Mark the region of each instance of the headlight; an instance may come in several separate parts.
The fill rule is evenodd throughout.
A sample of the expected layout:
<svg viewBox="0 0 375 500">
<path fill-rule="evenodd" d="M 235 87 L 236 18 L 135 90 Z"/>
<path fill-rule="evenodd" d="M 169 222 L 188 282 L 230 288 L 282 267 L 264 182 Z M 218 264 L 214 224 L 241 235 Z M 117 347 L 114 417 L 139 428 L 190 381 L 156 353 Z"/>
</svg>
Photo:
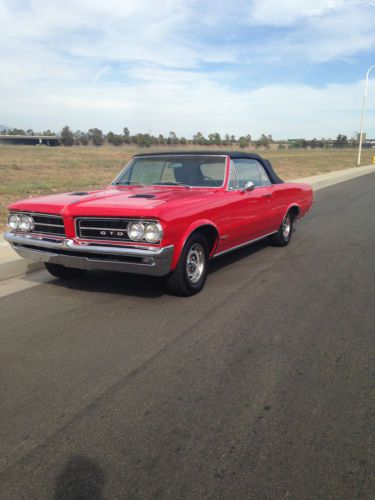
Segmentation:
<svg viewBox="0 0 375 500">
<path fill-rule="evenodd" d="M 143 239 L 144 235 L 144 227 L 142 223 L 138 222 L 130 222 L 127 227 L 127 230 L 129 238 L 135 241 L 140 241 Z"/>
<path fill-rule="evenodd" d="M 150 243 L 156 243 L 160 241 L 162 237 L 162 232 L 163 234 L 162 227 L 157 223 L 151 223 L 147 224 L 144 230 L 144 238 Z"/>
<path fill-rule="evenodd" d="M 11 230 L 15 230 L 19 229 L 20 218 L 19 217 L 17 214 L 10 214 L 8 218 L 8 223 L 7 221 L 8 226 Z"/>
<path fill-rule="evenodd" d="M 27 232 L 32 231 L 34 227 L 34 222 L 32 218 L 28 215 L 21 215 L 19 225 L 19 227 L 22 231 Z"/>
</svg>

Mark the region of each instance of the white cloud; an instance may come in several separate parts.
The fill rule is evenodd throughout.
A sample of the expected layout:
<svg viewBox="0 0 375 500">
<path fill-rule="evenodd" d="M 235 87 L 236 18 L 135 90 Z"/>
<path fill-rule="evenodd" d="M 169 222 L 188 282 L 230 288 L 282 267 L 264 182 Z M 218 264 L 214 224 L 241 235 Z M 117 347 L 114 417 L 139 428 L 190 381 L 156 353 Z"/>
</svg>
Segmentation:
<svg viewBox="0 0 375 500">
<path fill-rule="evenodd" d="M 333 61 L 339 59 L 345 60 L 363 51 L 372 50 L 375 46 L 375 34 L 374 30 L 375 16 L 375 2 L 364 0 L 300 0 L 297 4 L 292 0 L 266 0 L 262 2 L 254 1 L 250 16 L 250 22 L 255 25 L 275 27 L 280 29 L 256 50 L 271 60 L 280 60 L 293 57 L 296 63 L 319 63 Z"/>
<path fill-rule="evenodd" d="M 358 0 L 258 0 L 249 3 L 245 0 L 224 1 L 172 0 L 66 0 L 62 3 L 55 0 L 33 0 L 26 2 L 2 0 L 0 8 L 0 122 L 12 126 L 59 129 L 66 123 L 81 129 L 97 126 L 106 130 L 121 130 L 126 124 L 133 132 L 148 130 L 166 133 L 172 128 L 179 134 L 190 135 L 197 131 L 259 135 L 264 131 L 278 137 L 302 135 L 311 136 L 333 136 L 339 132 L 350 134 L 357 129 L 362 90 L 357 76 L 348 84 L 326 84 L 316 88 L 312 85 L 274 83 L 266 87 L 244 77 L 247 68 L 266 76 L 270 71 L 272 62 L 287 73 L 290 66 L 306 67 L 352 57 L 375 48 L 375 2 Z M 369 101 L 369 118 L 375 108 Z M 242 85 L 234 87 L 237 79 Z"/>
<path fill-rule="evenodd" d="M 173 129 L 177 134 L 190 136 L 199 130 L 206 134 L 213 131 L 240 135 L 250 133 L 254 138 L 263 133 L 272 133 L 274 137 L 281 138 L 300 136 L 311 137 L 333 137 L 340 133 L 353 134 L 358 127 L 363 81 L 347 85 L 330 85 L 320 88 L 304 85 L 268 85 L 252 91 L 238 92 L 205 77 L 198 78 L 194 73 L 180 74 L 170 73 L 165 80 L 163 74 L 152 83 L 144 82 L 125 86 L 109 84 L 101 87 L 88 87 L 83 90 L 74 87 L 46 94 L 41 88 L 31 95 L 24 92 L 16 102 L 4 107 L 4 115 L 8 120 L 12 117 L 18 125 L 25 127 L 37 124 L 40 129 L 49 128 L 53 116 L 59 119 L 54 121 L 58 129 L 68 122 L 73 128 L 86 129 L 95 126 L 108 130 L 121 131 L 124 126 L 128 126 L 132 133 L 151 129 L 153 133 L 168 133 Z M 368 122 L 372 116 L 372 132 L 374 136 L 375 100 L 375 81 L 371 81 L 369 92 L 374 98 L 369 100 Z M 24 116 L 34 116 L 34 122 L 27 122 Z"/>
<path fill-rule="evenodd" d="M 349 4 L 354 4 L 358 2 L 339 0 L 298 0 L 298 3 L 294 0 L 265 0 L 259 1 L 257 0 L 252 2 L 250 9 L 250 18 L 253 23 L 258 25 L 289 26 L 310 18 L 319 17 L 337 12 Z"/>
</svg>

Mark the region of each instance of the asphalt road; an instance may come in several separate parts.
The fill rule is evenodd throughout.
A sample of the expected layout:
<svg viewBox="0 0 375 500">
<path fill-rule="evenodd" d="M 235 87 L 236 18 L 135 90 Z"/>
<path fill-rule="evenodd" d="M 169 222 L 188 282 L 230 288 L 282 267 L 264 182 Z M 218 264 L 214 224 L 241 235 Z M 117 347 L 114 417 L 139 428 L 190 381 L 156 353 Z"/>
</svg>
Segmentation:
<svg viewBox="0 0 375 500">
<path fill-rule="evenodd" d="M 53 279 L 31 287 L 0 298 L 0 499 L 6 499 L 128 499 L 367 499 L 374 498 L 375 486 L 374 476 L 375 284 L 375 175 L 368 175 L 318 192 L 313 213 L 298 225 L 290 246 L 282 249 L 258 244 L 215 261 L 203 293 L 187 299 L 168 296 L 158 280 L 96 272 L 69 286 Z M 29 276 L 30 287 L 38 278 Z"/>
</svg>

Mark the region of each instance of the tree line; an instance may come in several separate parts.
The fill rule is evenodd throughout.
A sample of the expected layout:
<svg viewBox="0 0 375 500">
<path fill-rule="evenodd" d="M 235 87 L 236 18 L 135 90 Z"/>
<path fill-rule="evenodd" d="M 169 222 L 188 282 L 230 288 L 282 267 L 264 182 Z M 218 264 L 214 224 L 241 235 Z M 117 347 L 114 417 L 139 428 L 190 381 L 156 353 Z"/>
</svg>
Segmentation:
<svg viewBox="0 0 375 500">
<path fill-rule="evenodd" d="M 184 137 L 179 137 L 171 130 L 167 136 L 160 134 L 156 136 L 149 133 L 139 133 L 132 135 L 126 126 L 120 135 L 111 131 L 106 134 L 101 130 L 97 128 L 91 128 L 86 132 L 78 130 L 74 131 L 68 126 L 64 126 L 59 134 L 54 134 L 50 129 L 40 133 L 36 133 L 31 129 L 26 130 L 20 129 L 1 130 L 0 134 L 13 135 L 42 135 L 46 136 L 51 135 L 56 135 L 59 139 L 60 144 L 64 146 L 87 145 L 101 146 L 106 143 L 116 146 L 127 145 L 135 145 L 139 147 L 148 147 L 156 145 L 187 145 L 191 144 L 205 146 L 237 146 L 241 148 L 246 148 L 251 147 L 267 149 L 274 144 L 280 149 L 292 149 L 323 148 L 332 147 L 337 148 L 358 147 L 358 140 L 355 136 L 349 139 L 346 135 L 340 134 L 334 139 L 315 139 L 310 140 L 302 139 L 290 139 L 287 141 L 275 141 L 270 134 L 262 134 L 258 139 L 253 140 L 250 134 L 238 137 L 234 135 L 226 134 L 222 137 L 218 132 L 211 133 L 206 136 L 200 132 L 195 133 L 192 139 L 188 139 Z"/>
<path fill-rule="evenodd" d="M 106 142 L 115 146 L 120 146 L 124 144 L 130 144 L 142 147 L 149 147 L 155 145 L 185 145 L 192 144 L 208 146 L 216 145 L 217 146 L 231 146 L 235 144 L 242 148 L 249 147 L 252 143 L 251 135 L 242 136 L 237 138 L 233 135 L 226 134 L 223 138 L 217 132 L 209 134 L 206 138 L 201 132 L 197 132 L 191 140 L 184 137 L 179 137 L 171 130 L 167 136 L 160 134 L 156 136 L 149 133 L 139 133 L 132 135 L 127 127 L 124 128 L 122 134 L 116 134 L 111 131 L 105 134 L 99 129 L 91 129 L 86 133 L 80 131 L 74 132 L 66 125 L 60 133 L 60 139 L 62 144 L 66 146 L 81 145 L 86 145 L 90 143 L 94 145 L 99 146 Z M 263 135 L 258 141 L 262 146 L 266 140 L 267 144 L 273 142 L 271 135 L 267 136 Z"/>
<path fill-rule="evenodd" d="M 280 149 L 318 148 L 333 147 L 337 148 L 358 147 L 358 140 L 355 138 L 348 139 L 346 135 L 340 134 L 334 139 L 315 139 L 310 140 L 300 139 L 294 139 L 286 141 L 275 141 L 270 134 L 262 134 L 258 139 L 253 140 L 250 134 L 238 137 L 234 135 L 226 134 L 222 137 L 218 132 L 212 133 L 205 136 L 200 132 L 195 133 L 192 139 L 188 139 L 184 137 L 178 137 L 175 132 L 171 131 L 167 137 L 161 134 L 157 136 L 147 133 L 139 133 L 131 135 L 129 129 L 125 127 L 122 134 L 116 134 L 111 131 L 105 134 L 99 129 L 95 128 L 90 130 L 86 133 L 79 131 L 74 132 L 66 125 L 60 133 L 60 140 L 63 145 L 67 146 L 92 144 L 98 146 L 102 145 L 106 142 L 115 146 L 120 146 L 124 144 L 131 144 L 140 147 L 149 147 L 155 145 L 186 145 L 190 144 L 206 146 L 237 146 L 241 148 L 246 148 L 251 147 L 268 149 L 274 144 Z"/>
</svg>

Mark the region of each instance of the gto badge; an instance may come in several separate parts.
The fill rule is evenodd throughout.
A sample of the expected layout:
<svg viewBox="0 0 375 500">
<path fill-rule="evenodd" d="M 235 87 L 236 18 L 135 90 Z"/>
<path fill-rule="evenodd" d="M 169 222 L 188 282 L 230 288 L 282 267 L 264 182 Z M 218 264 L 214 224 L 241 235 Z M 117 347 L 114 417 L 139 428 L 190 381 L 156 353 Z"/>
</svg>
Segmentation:
<svg viewBox="0 0 375 500">
<path fill-rule="evenodd" d="M 122 231 L 115 231 L 107 230 L 109 231 L 103 230 L 101 230 L 100 233 L 101 236 L 108 236 L 122 237 L 124 236 L 124 232 Z"/>
</svg>

